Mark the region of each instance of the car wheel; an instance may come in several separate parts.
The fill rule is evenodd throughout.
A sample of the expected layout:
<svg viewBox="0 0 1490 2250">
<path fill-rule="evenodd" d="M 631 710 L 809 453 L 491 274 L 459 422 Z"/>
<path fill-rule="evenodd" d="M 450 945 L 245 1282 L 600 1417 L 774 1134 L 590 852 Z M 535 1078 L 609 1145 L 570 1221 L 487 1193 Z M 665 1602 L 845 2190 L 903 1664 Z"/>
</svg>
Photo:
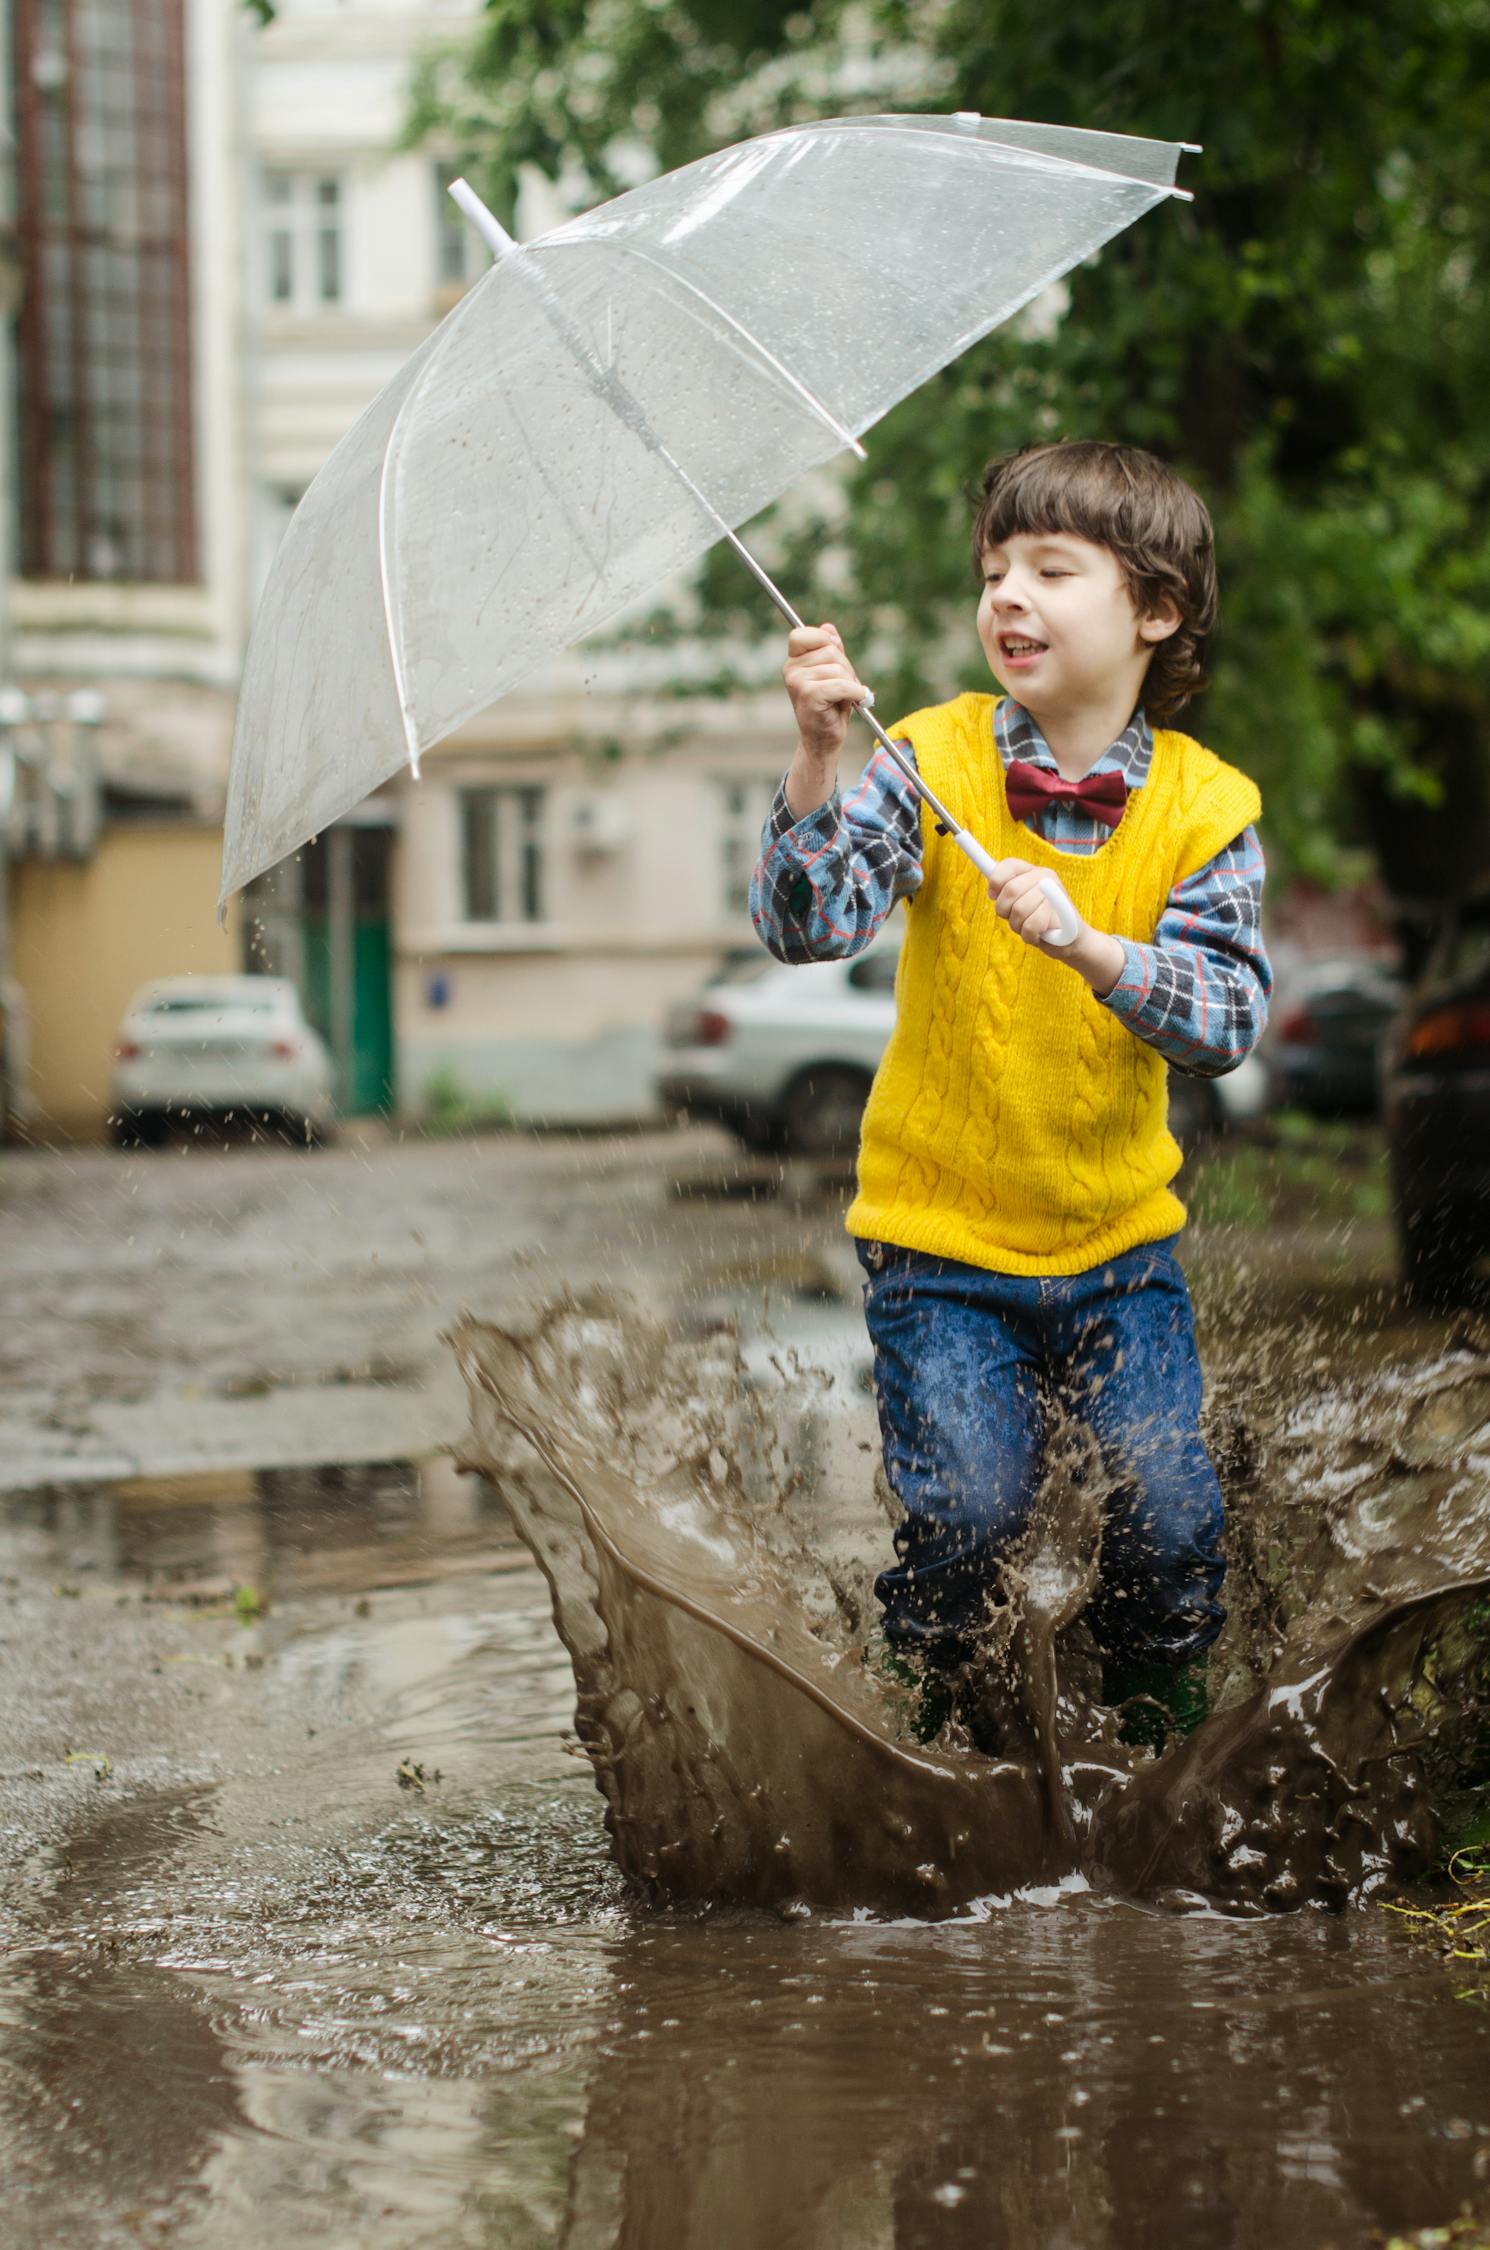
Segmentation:
<svg viewBox="0 0 1490 2250">
<path fill-rule="evenodd" d="M 805 1069 L 787 1088 L 780 1106 L 781 1127 L 789 1153 L 829 1159 L 853 1154 L 857 1148 L 862 1117 L 871 1084 L 870 1075 L 851 1066 L 826 1064 Z"/>
<path fill-rule="evenodd" d="M 785 1151 L 785 1130 L 780 1119 L 753 1114 L 732 1120 L 731 1129 L 735 1138 L 749 1154 L 761 1156 L 777 1156 Z"/>
<path fill-rule="evenodd" d="M 326 1135 L 320 1127 L 300 1114 L 285 1112 L 264 1113 L 261 1122 L 262 1137 L 272 1145 L 290 1147 L 298 1150 L 315 1149 L 325 1145 Z"/>
<path fill-rule="evenodd" d="M 167 1116 L 157 1111 L 120 1110 L 108 1119 L 108 1135 L 112 1146 L 123 1148 L 159 1147 L 165 1140 L 169 1129 Z"/>
<path fill-rule="evenodd" d="M 1457 1231 L 1445 1213 L 1432 1209 L 1416 1209 L 1403 1206 L 1398 1209 L 1399 1268 L 1404 1291 L 1410 1303 L 1424 1309 L 1450 1309 L 1466 1304 L 1470 1293 L 1470 1271 L 1456 1237 Z"/>
<path fill-rule="evenodd" d="M 1221 1117 L 1219 1099 L 1210 1081 L 1171 1070 L 1168 1082 L 1168 1122 L 1171 1131 L 1182 1146 L 1188 1148 L 1215 1134 L 1220 1129 Z"/>
</svg>

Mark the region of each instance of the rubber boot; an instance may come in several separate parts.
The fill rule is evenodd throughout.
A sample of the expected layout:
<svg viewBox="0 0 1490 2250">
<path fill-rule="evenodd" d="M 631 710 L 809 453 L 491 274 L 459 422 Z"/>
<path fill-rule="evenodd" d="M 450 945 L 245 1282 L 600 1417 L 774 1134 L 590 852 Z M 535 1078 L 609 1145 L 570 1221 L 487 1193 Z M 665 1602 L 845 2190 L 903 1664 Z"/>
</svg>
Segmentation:
<svg viewBox="0 0 1490 2250">
<path fill-rule="evenodd" d="M 1151 1748 L 1158 1755 L 1173 1736 L 1186 1736 L 1204 1721 L 1208 1709 L 1206 1661 L 1203 1657 L 1178 1664 L 1152 1660 L 1106 1658 L 1103 1664 L 1102 1702 L 1121 1708 L 1119 1739 L 1129 1745 Z"/>
<path fill-rule="evenodd" d="M 880 1656 L 879 1669 L 883 1677 L 908 1694 L 903 1728 L 916 1742 L 926 1745 L 934 1741 L 953 1714 L 955 1699 L 951 1680 L 933 1668 L 920 1666 L 893 1650 L 885 1649 Z"/>
</svg>

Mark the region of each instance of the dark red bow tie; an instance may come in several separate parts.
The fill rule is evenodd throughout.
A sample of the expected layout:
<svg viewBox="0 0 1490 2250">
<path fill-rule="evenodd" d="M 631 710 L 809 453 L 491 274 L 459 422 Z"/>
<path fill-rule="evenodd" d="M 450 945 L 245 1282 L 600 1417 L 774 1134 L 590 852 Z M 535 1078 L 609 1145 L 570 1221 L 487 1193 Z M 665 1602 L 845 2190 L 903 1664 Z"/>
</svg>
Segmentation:
<svg viewBox="0 0 1490 2250">
<path fill-rule="evenodd" d="M 1012 760 L 1006 770 L 1006 791 L 1010 811 L 1015 820 L 1024 820 L 1054 802 L 1068 803 L 1114 829 L 1123 817 L 1129 787 L 1122 775 L 1114 770 L 1072 781 L 1023 760 Z"/>
</svg>

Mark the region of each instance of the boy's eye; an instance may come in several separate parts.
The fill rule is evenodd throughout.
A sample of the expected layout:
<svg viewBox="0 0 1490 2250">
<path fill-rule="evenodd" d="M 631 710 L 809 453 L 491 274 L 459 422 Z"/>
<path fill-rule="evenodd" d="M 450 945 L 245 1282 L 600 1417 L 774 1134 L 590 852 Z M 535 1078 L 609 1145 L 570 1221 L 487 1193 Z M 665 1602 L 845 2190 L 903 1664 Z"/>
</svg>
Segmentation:
<svg viewBox="0 0 1490 2250">
<path fill-rule="evenodd" d="M 1072 575 L 1070 571 L 1052 566 L 1042 569 L 1041 577 L 1052 578 L 1061 577 Z"/>
</svg>

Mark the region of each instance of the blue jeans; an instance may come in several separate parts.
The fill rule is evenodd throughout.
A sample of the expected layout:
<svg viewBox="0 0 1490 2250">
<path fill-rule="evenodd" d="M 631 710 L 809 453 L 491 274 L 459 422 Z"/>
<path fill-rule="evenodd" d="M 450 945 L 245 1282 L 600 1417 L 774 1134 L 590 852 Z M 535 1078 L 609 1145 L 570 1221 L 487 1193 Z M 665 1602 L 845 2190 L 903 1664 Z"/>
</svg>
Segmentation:
<svg viewBox="0 0 1490 2250">
<path fill-rule="evenodd" d="M 1188 1288 L 1169 1241 L 1146 1245 L 1082 1274 L 1047 1277 L 1009 1276 L 887 1244 L 859 1242 L 886 1475 L 905 1516 L 893 1539 L 898 1562 L 875 1581 L 890 1646 L 925 1663 L 949 1667 L 966 1660 L 1004 1557 L 1026 1528 L 1039 1480 L 1048 1390 L 1060 1393 L 1094 1434 L 1109 1478 L 1099 1584 L 1086 1615 L 1107 1655 L 1181 1663 L 1206 1648 L 1221 1630 L 1223 1508 L 1216 1476 L 1197 1429 L 1202 1389 Z"/>
</svg>

